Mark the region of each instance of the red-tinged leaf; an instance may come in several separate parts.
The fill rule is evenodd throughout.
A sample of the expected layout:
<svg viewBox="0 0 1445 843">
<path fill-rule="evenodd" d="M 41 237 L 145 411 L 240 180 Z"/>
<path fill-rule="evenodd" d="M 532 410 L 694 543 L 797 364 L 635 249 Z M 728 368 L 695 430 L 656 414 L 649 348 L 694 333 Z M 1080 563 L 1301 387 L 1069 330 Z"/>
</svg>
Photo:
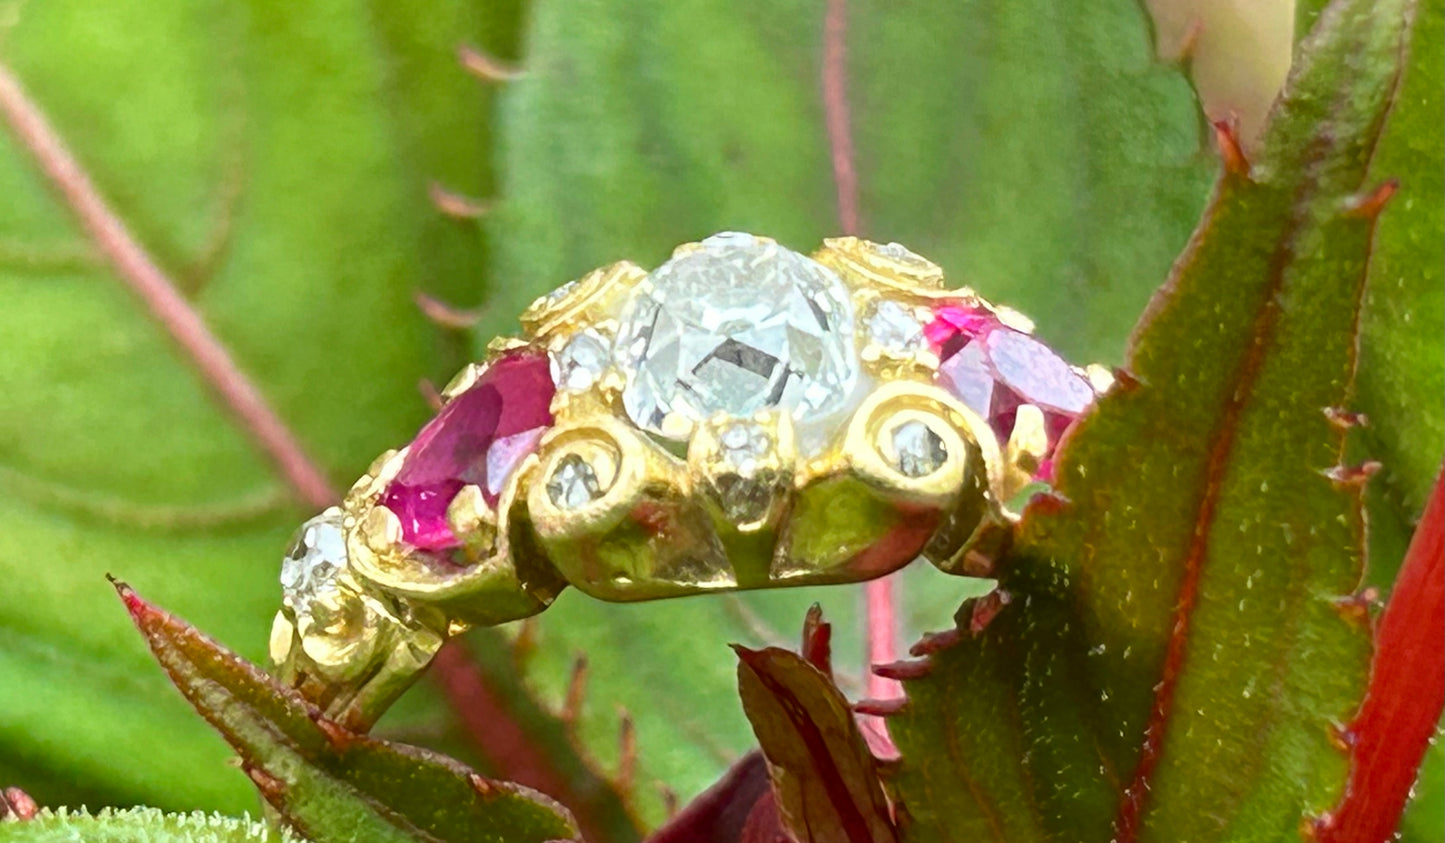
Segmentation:
<svg viewBox="0 0 1445 843">
<path fill-rule="evenodd" d="M 744 711 L 753 727 L 769 767 L 778 811 L 788 832 L 800 843 L 894 843 L 897 837 L 874 757 L 869 751 L 848 704 L 831 679 L 799 655 L 780 648 L 755 650 L 734 646 L 739 657 L 738 680 Z"/>
<path fill-rule="evenodd" d="M 931 674 L 905 683 L 912 702 L 890 725 L 904 758 L 897 786 L 907 840 L 1173 841 L 1295 840 L 1303 823 L 1333 805 L 1344 789 L 1347 764 L 1330 726 L 1347 722 L 1363 699 L 1370 651 L 1369 625 L 1354 608 L 1364 563 L 1360 492 L 1369 473 L 1341 463 L 1345 433 L 1324 410 L 1352 407 L 1359 320 L 1376 218 L 1357 211 L 1377 187 L 1367 170 L 1396 90 L 1414 3 L 1336 0 L 1306 43 L 1254 160 L 1227 165 L 1192 242 L 1135 331 L 1123 380 L 1072 433 L 1057 464 L 1058 500 L 1030 511 L 1001 583 L 1012 599 L 999 607 L 964 606 L 956 646 L 936 653 Z"/>
<path fill-rule="evenodd" d="M 767 765 L 761 753 L 753 751 L 732 767 L 717 783 L 697 797 L 685 808 L 647 838 L 647 843 L 773 843 L 787 840 L 772 794 Z"/>
<path fill-rule="evenodd" d="M 1362 708 L 1340 737 L 1350 747 L 1351 769 L 1349 781 L 1339 807 L 1315 823 L 1315 843 L 1383 843 L 1394 835 L 1422 759 L 1445 705 L 1445 652 L 1440 635 L 1445 626 L 1445 476 L 1440 475 L 1413 540 L 1391 598 L 1379 622 L 1368 694 Z"/>
<path fill-rule="evenodd" d="M 117 582 L 117 591 L 157 659 L 184 696 L 233 746 L 260 793 L 290 826 L 312 841 L 504 841 L 518 843 L 579 838 L 576 826 L 565 809 L 538 793 L 510 783 L 487 780 L 459 763 L 424 750 L 382 741 L 346 731 L 292 691 L 277 684 L 260 669 L 235 656 L 181 620 L 149 604 L 127 586 Z"/>
</svg>

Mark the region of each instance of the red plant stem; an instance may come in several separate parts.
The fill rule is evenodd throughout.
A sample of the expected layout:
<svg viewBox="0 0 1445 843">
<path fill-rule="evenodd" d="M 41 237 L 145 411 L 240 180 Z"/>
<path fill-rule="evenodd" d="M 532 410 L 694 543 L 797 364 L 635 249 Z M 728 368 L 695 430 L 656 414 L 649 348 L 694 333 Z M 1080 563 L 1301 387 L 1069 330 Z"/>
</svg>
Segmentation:
<svg viewBox="0 0 1445 843">
<path fill-rule="evenodd" d="M 847 94 L 847 7 L 846 0 L 828 0 L 825 14 L 822 77 L 822 93 L 832 169 L 836 188 L 839 223 L 843 234 L 855 235 L 859 232 L 858 184 Z M 881 578 L 865 584 L 868 664 L 894 662 L 897 658 L 898 647 L 894 588 L 890 578 Z M 881 699 L 899 696 L 902 690 L 896 681 L 877 676 L 866 670 L 867 696 Z"/>
<path fill-rule="evenodd" d="M 1350 748 L 1350 774 L 1340 802 L 1334 810 L 1317 820 L 1313 827 L 1316 843 L 1383 843 L 1393 837 L 1431 738 L 1445 708 L 1445 588 L 1445 475 L 1442 471 L 1411 542 L 1388 603 L 1378 623 L 1369 685 L 1362 707 L 1341 736 Z"/>
<path fill-rule="evenodd" d="M 108 205 L 37 106 L 28 97 L 16 77 L 0 63 L 0 110 L 23 146 L 29 150 L 41 170 L 120 277 L 142 300 L 152 315 L 170 335 L 259 448 L 267 455 L 300 499 L 319 509 L 335 501 L 336 495 L 323 471 L 312 461 L 298 441 L 172 281 L 142 247 Z"/>
<path fill-rule="evenodd" d="M 847 17 L 846 0 L 828 0 L 825 19 L 822 84 L 826 125 L 837 197 L 839 221 L 844 234 L 855 235 L 859 230 L 858 191 L 847 94 L 846 51 L 846 29 Z"/>
</svg>

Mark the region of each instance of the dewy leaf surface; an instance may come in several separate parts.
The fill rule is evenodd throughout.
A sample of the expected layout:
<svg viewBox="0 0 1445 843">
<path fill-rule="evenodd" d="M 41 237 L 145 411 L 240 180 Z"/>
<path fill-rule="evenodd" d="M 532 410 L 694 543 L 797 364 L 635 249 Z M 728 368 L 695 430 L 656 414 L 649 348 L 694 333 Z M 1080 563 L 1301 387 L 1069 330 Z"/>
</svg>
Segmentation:
<svg viewBox="0 0 1445 843">
<path fill-rule="evenodd" d="M 899 241 L 941 263 L 952 279 L 1035 316 L 1043 336 L 1077 359 L 1117 362 L 1124 333 L 1184 242 L 1206 196 L 1209 164 L 1200 151 L 1197 110 L 1185 79 L 1154 59 L 1145 15 L 1133 0 L 1094 3 L 1087 15 L 1063 15 L 1045 0 L 930 0 L 918 4 L 848 3 L 848 76 L 865 237 Z M 820 93 L 823 4 L 787 0 L 756 16 L 702 0 L 541 1 L 533 5 L 522 58 L 526 76 L 508 86 L 500 115 L 499 170 L 504 174 L 498 206 L 487 219 L 496 292 L 477 331 L 478 344 L 515 329 L 515 314 L 533 297 L 592 268 L 624 257 L 655 266 L 675 245 L 727 229 L 753 230 L 805 250 L 839 231 Z M 544 700 L 561 709 L 575 655 L 589 654 L 588 686 L 576 728 L 581 741 L 607 771 L 620 768 L 618 708 L 627 709 L 637 729 L 636 803 L 654 824 L 664 816 L 663 785 L 684 799 L 712 783 L 753 741 L 734 700 L 721 646 L 731 640 L 753 646 L 786 643 L 808 604 L 819 600 L 838 623 L 840 684 L 857 694 L 859 590 L 842 589 L 616 607 L 567 593 L 536 622 L 528 676 Z M 920 573 L 904 598 L 905 628 L 931 628 L 969 594 L 968 584 Z"/>
<path fill-rule="evenodd" d="M 249 663 L 226 650 L 183 621 L 146 602 L 127 586 L 117 583 L 117 590 L 156 658 L 185 697 L 230 743 L 265 799 L 295 831 L 316 843 L 345 843 L 353 840 L 502 843 L 519 843 L 581 839 L 567 810 L 540 794 L 512 784 L 487 779 L 445 756 L 352 733 L 322 717 L 320 711 Z"/>
<path fill-rule="evenodd" d="M 427 16 L 396 13 L 360 0 L 308 3 L 129 0 L 101 3 L 50 0 L 7 7 L 0 25 L 0 61 L 18 78 L 130 230 L 168 273 L 339 486 L 356 477 L 376 454 L 409 436 L 428 414 L 416 381 L 449 377 L 461 358 L 416 311 L 410 296 L 417 287 L 463 304 L 475 297 L 484 253 L 474 230 L 435 213 L 426 200 L 432 178 L 458 191 L 486 195 L 487 90 L 457 66 L 453 49 L 464 40 L 504 49 L 516 30 L 515 8 L 480 11 L 467 1 L 430 4 Z M 249 786 L 224 764 L 228 751 L 175 696 L 129 638 L 101 577 L 109 570 L 147 583 L 156 596 L 258 658 L 279 596 L 275 572 L 289 533 L 307 514 L 95 250 L 2 119 L 0 122 L 0 488 L 0 779 L 28 787 L 43 803 L 136 804 L 238 811 L 254 805 Z"/>
<path fill-rule="evenodd" d="M 914 702 L 892 725 L 905 761 L 898 788 L 917 840 L 973 840 L 947 823 L 950 815 L 969 817 L 987 840 L 1124 841 L 1297 840 L 1302 820 L 1331 806 L 1344 785 L 1345 755 L 1331 742 L 1331 726 L 1347 722 L 1363 696 L 1370 645 L 1366 615 L 1351 598 L 1363 574 L 1362 476 L 1340 466 L 1345 434 L 1324 411 L 1354 406 L 1355 348 L 1374 225 L 1370 161 L 1395 92 L 1413 3 L 1335 2 L 1302 51 L 1251 169 L 1226 169 L 1192 243 L 1136 330 L 1126 365 L 1130 372 L 1074 433 L 1059 463 L 1058 497 L 1035 503 L 1003 586 L 1012 597 L 991 622 L 940 657 L 931 676 L 907 685 Z M 976 603 L 959 616 L 966 631 L 980 617 Z M 971 787 L 939 790 L 948 772 Z"/>
<path fill-rule="evenodd" d="M 166 814 L 154 808 L 137 808 L 118 811 L 107 809 L 93 814 L 83 811 L 74 812 L 64 809 L 53 812 L 46 809 L 28 822 L 0 824 L 0 840 L 4 843 L 294 843 L 296 837 L 249 818 L 235 818 L 200 813 L 186 814 Z"/>
</svg>

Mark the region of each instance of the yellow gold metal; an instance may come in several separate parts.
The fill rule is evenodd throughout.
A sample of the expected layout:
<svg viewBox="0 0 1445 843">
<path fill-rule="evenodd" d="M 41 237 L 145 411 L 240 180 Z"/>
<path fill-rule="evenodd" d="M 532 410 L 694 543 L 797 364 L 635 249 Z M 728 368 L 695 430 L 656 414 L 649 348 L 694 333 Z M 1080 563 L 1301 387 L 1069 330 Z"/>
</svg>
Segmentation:
<svg viewBox="0 0 1445 843">
<path fill-rule="evenodd" d="M 860 330 L 856 349 L 867 394 L 830 437 L 802 448 L 792 415 L 769 409 L 749 418 L 713 417 L 700 422 L 674 414 L 663 419 L 661 440 L 636 428 L 621 403 L 626 377 L 612 365 L 557 386 L 550 407 L 555 422 L 505 482 L 495 507 L 477 486 L 464 486 L 446 510 L 447 523 L 462 545 L 444 553 L 424 553 L 405 544 L 399 518 L 379 502 L 406 459 L 406 448 L 382 454 L 347 494 L 343 507 L 348 566 L 335 590 L 303 616 L 283 608 L 272 629 L 271 654 L 283 678 L 348 722 L 367 725 L 422 668 L 446 638 L 468 627 L 522 618 L 543 610 L 566 584 L 606 601 L 637 601 L 724 590 L 860 581 L 883 575 L 921 556 L 948 572 L 987 577 L 993 556 L 1008 542 L 1016 515 L 1005 504 L 1031 481 L 1049 447 L 1044 413 L 1029 404 L 1019 407 L 1009 442 L 1000 443 L 987 422 L 937 384 L 938 355 L 921 337 L 887 346 Z M 1009 327 L 1031 332 L 1033 323 L 1014 311 L 992 306 L 967 289 L 946 290 L 942 269 L 900 247 L 844 237 L 826 240 L 812 258 L 835 271 L 847 287 L 856 314 L 867 315 L 884 301 L 923 325 L 941 303 L 988 310 Z M 487 360 L 466 366 L 441 393 L 449 401 L 475 385 L 493 359 L 524 348 L 557 356 L 581 333 L 609 346 L 619 329 L 618 315 L 648 273 L 625 260 L 594 271 L 533 303 L 521 317 L 525 336 L 489 344 Z M 931 443 L 924 460 L 899 450 L 904 431 Z M 1086 372 L 1095 389 L 1112 379 L 1093 366 Z M 685 255 L 704 246 L 681 244 L 673 255 Z"/>
<path fill-rule="evenodd" d="M 857 278 L 865 284 L 895 292 L 911 293 L 941 291 L 944 284 L 944 273 L 940 267 L 916 255 L 903 259 L 889 251 L 904 251 L 897 244 L 881 245 L 850 236 L 824 239 L 824 248 L 813 255 L 814 259 L 845 276 Z"/>
</svg>

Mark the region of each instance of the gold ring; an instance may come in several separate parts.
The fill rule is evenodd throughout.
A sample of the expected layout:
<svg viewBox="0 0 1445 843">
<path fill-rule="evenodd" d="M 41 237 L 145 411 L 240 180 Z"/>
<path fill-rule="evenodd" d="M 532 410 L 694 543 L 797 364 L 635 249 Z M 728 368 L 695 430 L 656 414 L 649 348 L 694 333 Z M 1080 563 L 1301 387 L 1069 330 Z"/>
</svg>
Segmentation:
<svg viewBox="0 0 1445 843">
<path fill-rule="evenodd" d="M 381 455 L 342 503 L 304 524 L 282 566 L 283 604 L 273 627 L 270 652 L 280 677 L 353 728 L 367 728 L 425 667 L 445 639 L 471 626 L 498 624 L 540 613 L 568 584 L 605 601 L 636 601 L 716 591 L 865 581 L 893 571 L 922 556 L 949 573 L 982 576 L 1017 515 L 1009 504 L 1049 473 L 1051 452 L 1065 428 L 1087 408 L 1109 377 L 1101 368 L 1077 369 L 1032 336 L 1028 320 L 965 289 L 946 289 L 941 268 L 896 243 L 882 245 L 851 237 L 831 239 L 809 257 L 757 236 L 726 232 L 682 247 L 652 273 L 626 261 L 598 269 L 537 300 L 521 315 L 522 337 L 493 341 L 484 360 L 467 366 L 443 391 L 444 406 L 407 446 Z"/>
</svg>

